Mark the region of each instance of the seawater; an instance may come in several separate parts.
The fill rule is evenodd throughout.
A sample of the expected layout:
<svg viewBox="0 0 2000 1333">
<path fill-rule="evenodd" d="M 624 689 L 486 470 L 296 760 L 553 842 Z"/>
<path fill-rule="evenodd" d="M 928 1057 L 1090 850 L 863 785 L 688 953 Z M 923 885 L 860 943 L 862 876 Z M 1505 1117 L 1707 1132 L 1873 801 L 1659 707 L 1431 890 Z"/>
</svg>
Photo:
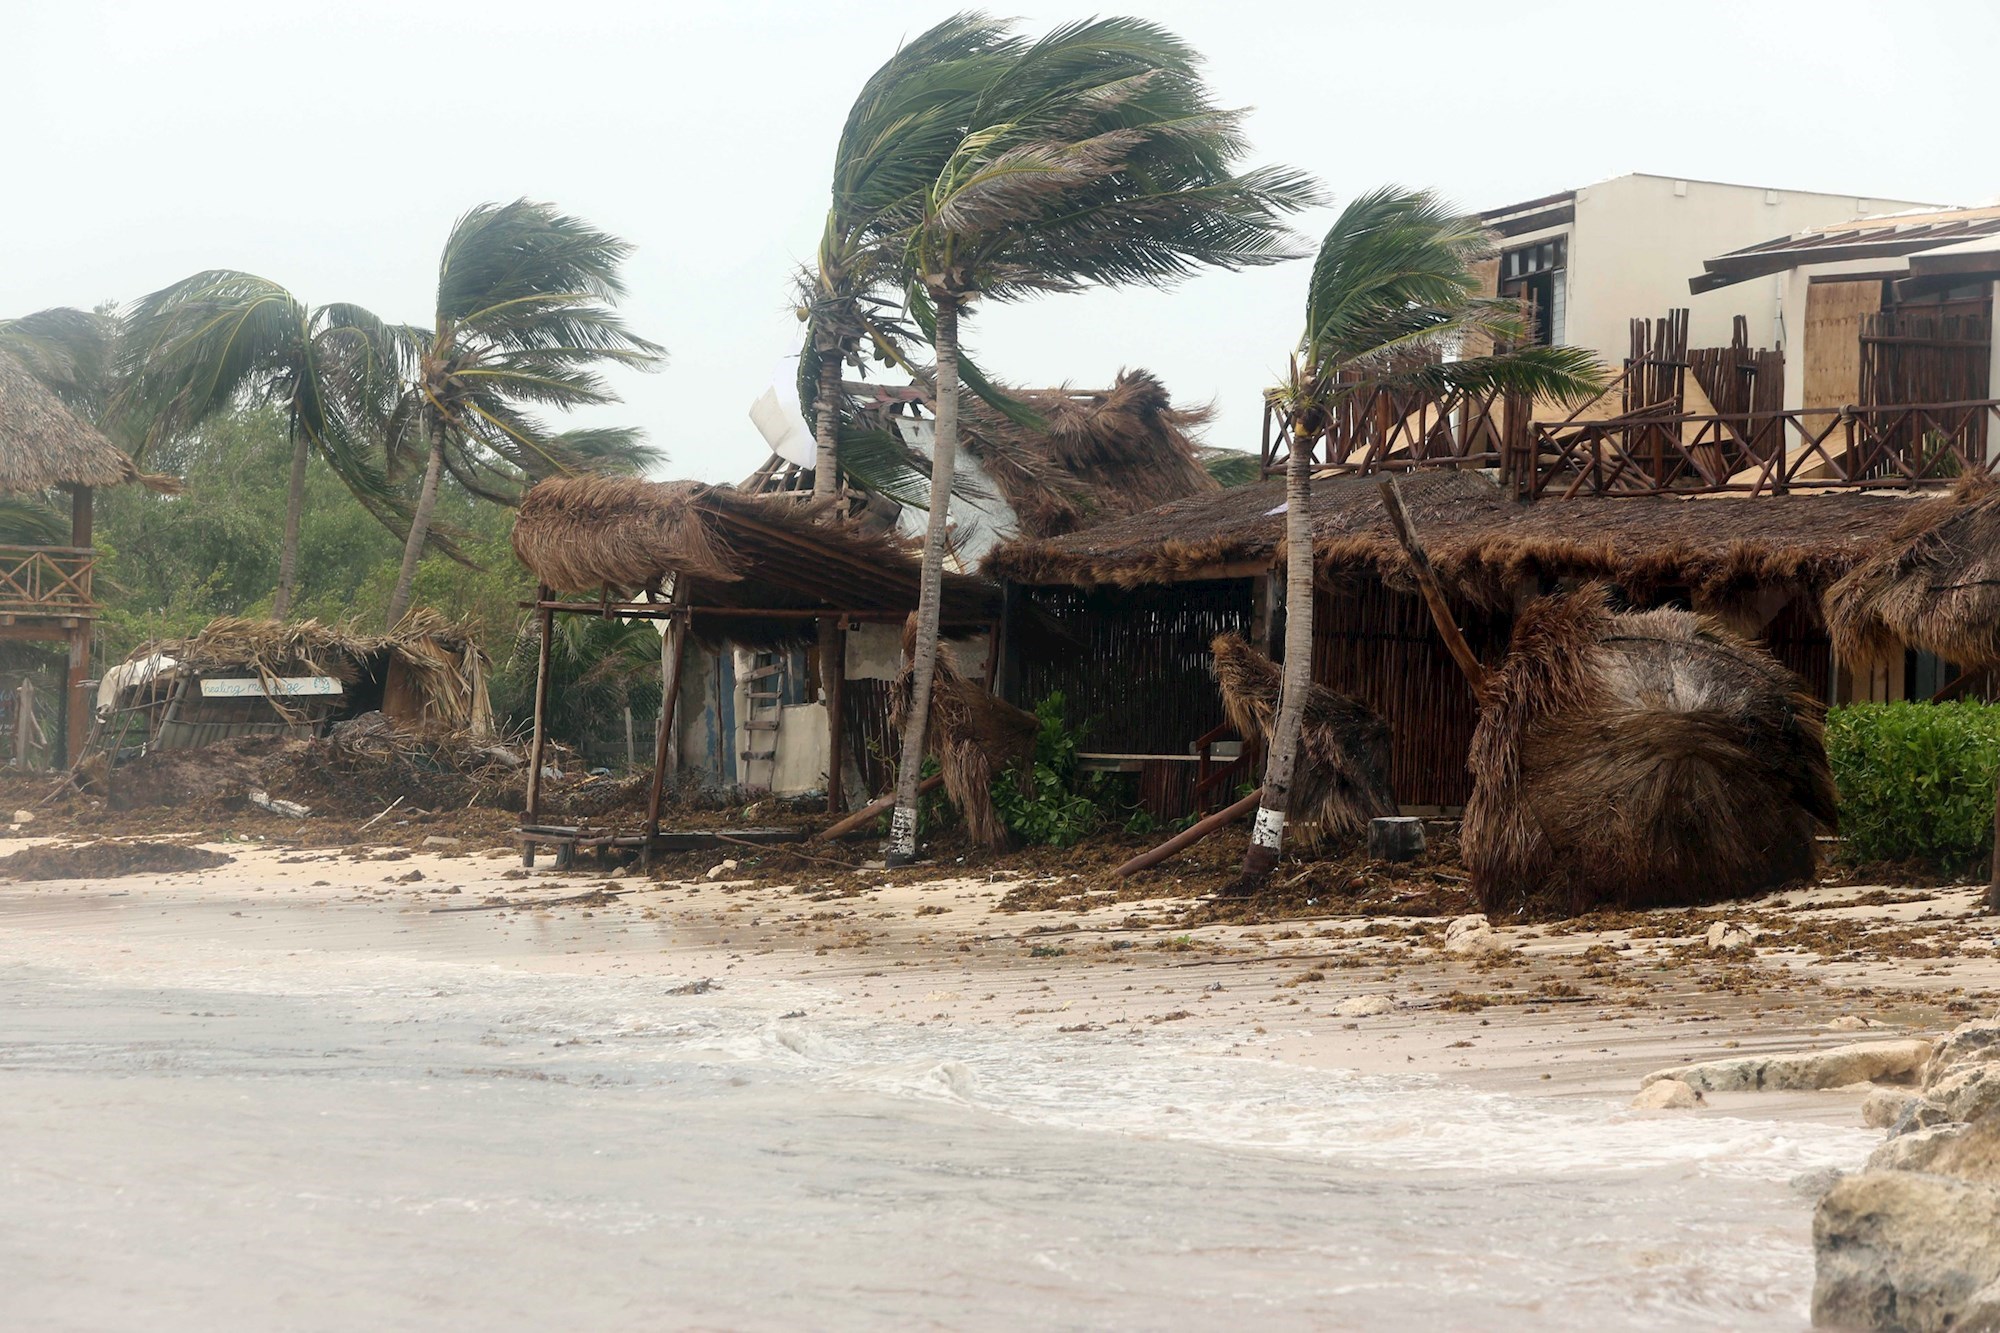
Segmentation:
<svg viewBox="0 0 2000 1333">
<path fill-rule="evenodd" d="M 0 1323 L 21 1330 L 1048 1328 L 1472 1329 L 1803 1328 L 1811 1279 L 1808 1202 L 1788 1182 L 1816 1166 L 1854 1167 L 1873 1141 L 1861 1131 L 1703 1116 L 1641 1119 L 1604 1103 L 1477 1093 L 1437 1079 L 1311 1070 L 1157 1027 L 1134 1039 L 866 1018 L 818 985 L 728 980 L 703 993 L 667 994 L 684 977 L 608 977 L 487 959 L 440 925 L 355 947 L 238 947 L 224 919 L 166 929 L 66 934 L 41 900 L 27 917 L 0 897 Z"/>
</svg>

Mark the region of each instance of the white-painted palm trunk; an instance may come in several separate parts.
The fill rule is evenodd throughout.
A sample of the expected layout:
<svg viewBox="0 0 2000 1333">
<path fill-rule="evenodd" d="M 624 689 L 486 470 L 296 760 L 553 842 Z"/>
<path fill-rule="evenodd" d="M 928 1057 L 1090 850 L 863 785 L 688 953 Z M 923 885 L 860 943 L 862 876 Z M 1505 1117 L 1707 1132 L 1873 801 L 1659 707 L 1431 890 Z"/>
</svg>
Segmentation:
<svg viewBox="0 0 2000 1333">
<path fill-rule="evenodd" d="M 1280 704 L 1271 735 L 1263 790 L 1242 869 L 1245 883 L 1259 883 L 1273 871 L 1281 854 L 1293 783 L 1305 700 L 1311 684 L 1313 634 L 1314 570 L 1310 509 L 1311 441 L 1294 434 L 1287 470 L 1286 541 L 1287 545 L 1286 628 Z"/>
<path fill-rule="evenodd" d="M 922 559 L 916 634 L 911 665 L 912 695 L 903 734 L 888 854 L 889 864 L 906 864 L 917 857 L 918 792 L 924 755 L 941 616 L 941 588 L 958 429 L 957 305 L 948 295 L 939 299 L 936 329 L 936 394 L 930 508 Z"/>
</svg>

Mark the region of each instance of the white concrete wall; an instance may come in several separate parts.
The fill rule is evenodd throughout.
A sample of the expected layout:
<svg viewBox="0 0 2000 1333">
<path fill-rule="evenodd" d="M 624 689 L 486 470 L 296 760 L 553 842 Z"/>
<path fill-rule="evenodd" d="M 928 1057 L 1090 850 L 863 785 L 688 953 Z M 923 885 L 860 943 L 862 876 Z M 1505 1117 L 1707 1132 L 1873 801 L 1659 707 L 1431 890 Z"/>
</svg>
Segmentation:
<svg viewBox="0 0 2000 1333">
<path fill-rule="evenodd" d="M 771 790 L 775 795 L 786 796 L 825 790 L 829 751 L 827 711 L 823 703 L 782 706 L 776 738 L 776 770 L 771 782 Z M 755 733 L 760 744 L 770 733 Z"/>
<path fill-rule="evenodd" d="M 1747 316 L 1752 346 L 1774 346 L 1778 336 L 1781 278 L 1755 279 L 1699 295 L 1689 293 L 1688 280 L 1701 273 L 1706 259 L 1805 229 L 1924 205 L 1913 202 L 1776 190 L 1631 174 L 1577 190 L 1574 224 L 1534 235 L 1569 233 L 1566 343 L 1590 348 L 1615 366 L 1628 352 L 1630 319 L 1659 317 L 1681 305 L 1690 309 L 1690 346 L 1726 346 L 1735 314 Z M 1786 318 L 1803 317 L 1803 307 L 1785 304 Z M 1532 235 L 1505 238 L 1506 247 L 1527 243 Z"/>
</svg>

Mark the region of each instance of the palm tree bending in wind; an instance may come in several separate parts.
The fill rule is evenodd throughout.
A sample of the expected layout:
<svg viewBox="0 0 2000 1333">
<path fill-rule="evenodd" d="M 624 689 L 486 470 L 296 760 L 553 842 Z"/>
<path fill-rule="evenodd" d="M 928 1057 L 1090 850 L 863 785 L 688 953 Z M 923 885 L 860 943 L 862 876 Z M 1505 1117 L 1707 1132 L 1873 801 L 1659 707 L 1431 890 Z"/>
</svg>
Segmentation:
<svg viewBox="0 0 2000 1333">
<path fill-rule="evenodd" d="M 1491 253 L 1491 237 L 1475 219 L 1456 214 L 1431 192 L 1385 187 L 1357 198 L 1344 209 L 1323 239 L 1308 288 L 1306 323 L 1287 382 L 1277 394 L 1290 428 L 1286 513 L 1286 626 L 1280 706 L 1273 725 L 1264 784 L 1238 890 L 1261 884 L 1278 862 L 1290 799 L 1304 705 L 1311 682 L 1314 570 L 1310 507 L 1313 444 L 1344 398 L 1386 387 L 1436 393 L 1501 391 L 1568 402 L 1587 398 L 1602 388 L 1603 374 L 1592 353 L 1577 347 L 1518 346 L 1530 335 L 1520 302 L 1481 295 L 1472 264 Z M 1448 360 L 1467 344 L 1493 348 L 1483 354 Z"/>
<path fill-rule="evenodd" d="M 551 475 L 581 471 L 634 472 L 659 458 L 632 429 L 598 428 L 554 434 L 532 414 L 535 409 L 573 409 L 619 401 L 599 372 L 603 366 L 656 367 L 664 349 L 632 332 L 612 307 L 625 291 L 620 272 L 631 245 L 549 205 L 525 200 L 476 207 L 455 222 L 440 259 L 434 322 L 429 332 L 413 331 L 415 372 L 389 416 L 387 442 L 392 467 L 423 457 L 423 474 L 387 619 L 392 627 L 405 614 L 445 473 L 477 498 L 514 504 L 524 484 Z"/>
<path fill-rule="evenodd" d="M 1245 150 L 1241 112 L 1215 108 L 1198 74 L 1198 57 L 1176 37 L 1147 20 L 1114 18 L 1070 24 L 1007 53 L 984 79 L 963 130 L 923 189 L 919 214 L 906 229 L 901 262 L 914 318 L 932 334 L 936 371 L 930 515 L 924 544 L 912 674 L 912 703 L 902 739 L 889 857 L 896 865 L 916 856 L 917 795 L 938 642 L 943 558 L 958 431 L 961 315 L 976 298 L 1007 300 L 1102 285 L 1168 285 L 1206 266 L 1241 269 L 1297 256 L 1281 218 L 1318 198 L 1308 177 L 1283 169 L 1233 170 Z"/>
</svg>

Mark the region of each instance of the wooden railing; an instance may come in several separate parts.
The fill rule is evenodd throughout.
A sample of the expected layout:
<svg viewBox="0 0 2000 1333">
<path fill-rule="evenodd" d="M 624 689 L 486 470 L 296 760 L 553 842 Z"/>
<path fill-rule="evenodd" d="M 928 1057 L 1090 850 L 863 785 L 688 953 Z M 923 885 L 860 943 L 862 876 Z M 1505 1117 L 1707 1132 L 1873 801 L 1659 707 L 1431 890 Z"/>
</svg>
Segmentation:
<svg viewBox="0 0 2000 1333">
<path fill-rule="evenodd" d="M 1665 406 L 1596 419 L 1531 420 L 1527 404 L 1457 396 L 1421 403 L 1385 391 L 1358 393 L 1307 441 L 1316 473 L 1364 474 L 1434 467 L 1498 468 L 1509 491 L 1526 500 L 1544 496 L 1736 493 L 1773 494 L 1799 489 L 1905 488 L 1946 485 L 1964 472 L 1990 467 L 2000 399 L 1922 404 L 1690 414 Z M 1267 475 L 1283 473 L 1295 438 L 1281 406 L 1266 401 L 1262 464 Z"/>
<path fill-rule="evenodd" d="M 1255 781 L 1261 769 L 1263 750 L 1261 742 L 1240 745 L 1239 753 L 1232 757 L 1220 759 L 1212 752 L 1218 742 L 1239 740 L 1238 734 L 1232 725 L 1224 723 L 1199 736 L 1191 746 L 1198 758 L 1197 776 L 1194 791 L 1194 809 L 1200 813 L 1211 813 L 1234 801 L 1237 787 L 1246 781 Z"/>
<path fill-rule="evenodd" d="M 2000 400 L 1984 399 L 1962 402 L 1705 415 L 1642 412 L 1603 420 L 1532 424 L 1527 441 L 1511 449 L 1501 465 L 1508 487 L 1524 499 L 1544 496 L 1732 493 L 1777 494 L 1799 489 L 1905 488 L 1946 485 L 1964 472 L 1989 467 L 1988 442 Z"/>
<path fill-rule="evenodd" d="M 92 597 L 92 579 L 96 552 L 88 548 L 0 545 L 0 614 L 82 616 L 93 614 L 97 608 Z"/>
</svg>

